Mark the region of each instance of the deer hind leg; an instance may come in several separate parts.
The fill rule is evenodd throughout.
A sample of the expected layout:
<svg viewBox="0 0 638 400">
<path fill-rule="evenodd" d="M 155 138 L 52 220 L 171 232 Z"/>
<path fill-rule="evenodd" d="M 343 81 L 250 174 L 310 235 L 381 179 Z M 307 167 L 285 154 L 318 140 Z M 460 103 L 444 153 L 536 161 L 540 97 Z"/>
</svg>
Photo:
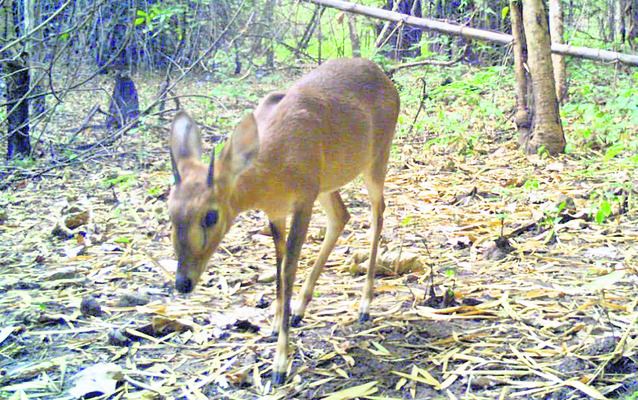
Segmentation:
<svg viewBox="0 0 638 400">
<path fill-rule="evenodd" d="M 286 243 L 286 248 L 283 260 L 283 266 L 279 268 L 278 274 L 279 280 L 277 284 L 277 299 L 278 303 L 276 321 L 280 321 L 279 325 L 278 336 L 272 370 L 272 380 L 274 385 L 278 386 L 285 383 L 288 365 L 289 336 L 290 326 L 290 303 L 296 272 L 300 252 L 306 236 L 312 212 L 312 206 L 314 201 L 311 200 L 300 205 L 294 213 L 292 220 L 290 229 Z"/>
<path fill-rule="evenodd" d="M 322 193 L 317 197 L 326 212 L 328 220 L 327 230 L 320 251 L 314 264 L 298 296 L 295 309 L 292 314 L 291 325 L 294 327 L 298 326 L 303 318 L 307 304 L 311 300 L 316 282 L 327 260 L 346 224 L 349 220 L 350 216 L 338 192 Z"/>
<path fill-rule="evenodd" d="M 376 174 L 364 174 L 363 179 L 369 194 L 371 205 L 371 221 L 372 239 L 370 247 L 369 266 L 367 272 L 360 305 L 359 310 L 359 321 L 364 322 L 370 319 L 370 306 L 374 293 L 374 280 L 376 269 L 376 261 L 379 241 L 383 223 L 383 214 L 385 207 L 383 192 L 384 189 L 385 165 L 383 170 L 378 170 Z"/>
</svg>

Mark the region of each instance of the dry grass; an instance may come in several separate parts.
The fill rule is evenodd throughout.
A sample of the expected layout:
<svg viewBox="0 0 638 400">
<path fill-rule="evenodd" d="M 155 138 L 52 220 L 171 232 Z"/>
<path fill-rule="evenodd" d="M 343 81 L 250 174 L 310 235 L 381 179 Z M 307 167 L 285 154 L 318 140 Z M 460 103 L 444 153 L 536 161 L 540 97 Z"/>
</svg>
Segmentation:
<svg viewBox="0 0 638 400">
<path fill-rule="evenodd" d="M 413 138 L 396 140 L 387 181 L 387 206 L 382 248 L 389 256 L 387 275 L 377 278 L 372 322 L 364 326 L 354 322 L 363 279 L 352 275 L 352 257 L 367 247 L 368 205 L 362 184 L 355 182 L 342 191 L 352 217 L 319 282 L 303 326 L 292 333 L 293 360 L 290 383 L 268 398 L 385 398 L 550 399 L 622 397 L 638 390 L 636 358 L 637 318 L 635 166 L 615 159 L 604 162 L 594 153 L 571 154 L 552 159 L 522 156 L 515 148 L 515 139 L 497 141 L 487 132 L 469 156 L 428 142 L 426 133 Z M 172 255 L 165 200 L 171 182 L 164 128 L 151 126 L 124 138 L 95 161 L 47 172 L 41 179 L 23 180 L 1 193 L 0 244 L 1 264 L 0 398 L 64 398 L 79 383 L 72 375 L 90 366 L 113 363 L 114 398 L 198 398 L 233 399 L 260 398 L 267 389 L 274 344 L 268 339 L 272 314 L 267 306 L 274 296 L 274 284 L 267 282 L 274 269 L 271 239 L 260 232 L 267 223 L 260 212 L 242 214 L 213 259 L 200 287 L 188 298 L 176 296 L 172 286 Z M 316 211 L 298 274 L 300 282 L 320 245 L 324 215 Z M 52 235 L 55 226 L 70 215 L 80 216 L 81 226 L 68 238 Z M 599 224 L 590 215 L 613 194 L 612 215 Z M 91 317 L 81 312 L 82 298 L 94 298 L 103 313 Z M 503 235 L 511 250 L 494 248 L 494 241 Z M 206 138 L 218 137 L 219 124 L 214 123 Z M 201 109 L 193 113 L 202 120 L 211 113 Z M 235 108 L 222 113 L 241 116 Z"/>
</svg>

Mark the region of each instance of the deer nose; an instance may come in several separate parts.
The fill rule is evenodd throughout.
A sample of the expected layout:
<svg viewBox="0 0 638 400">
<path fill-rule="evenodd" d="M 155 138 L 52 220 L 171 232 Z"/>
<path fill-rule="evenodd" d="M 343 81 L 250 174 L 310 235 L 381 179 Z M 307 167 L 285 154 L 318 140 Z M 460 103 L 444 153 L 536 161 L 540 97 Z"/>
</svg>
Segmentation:
<svg viewBox="0 0 638 400">
<path fill-rule="evenodd" d="M 194 287 L 192 281 L 187 277 L 178 275 L 176 279 L 176 283 L 175 285 L 178 292 L 185 294 L 190 293 L 193 289 Z"/>
</svg>

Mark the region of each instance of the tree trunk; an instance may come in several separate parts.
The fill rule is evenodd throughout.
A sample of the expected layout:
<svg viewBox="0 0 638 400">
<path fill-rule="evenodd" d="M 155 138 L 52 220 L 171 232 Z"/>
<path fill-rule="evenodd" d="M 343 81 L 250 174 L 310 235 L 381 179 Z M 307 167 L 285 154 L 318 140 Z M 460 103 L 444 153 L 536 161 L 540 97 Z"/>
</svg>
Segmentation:
<svg viewBox="0 0 638 400">
<path fill-rule="evenodd" d="M 317 24 L 316 30 L 317 34 L 317 47 L 318 45 L 317 52 L 317 60 L 319 65 L 322 64 L 322 41 L 323 37 L 322 33 L 321 16 L 324 12 L 321 12 L 319 17 L 316 22 Z"/>
<path fill-rule="evenodd" d="M 347 20 L 352 50 L 352 57 L 361 57 L 361 51 L 360 38 L 356 28 L 356 15 L 348 15 Z"/>
<path fill-rule="evenodd" d="M 529 73 L 525 66 L 527 59 L 527 50 L 522 22 L 522 18 L 520 4 L 519 0 L 510 0 L 510 14 L 512 30 L 512 34 L 514 38 L 513 50 L 515 75 L 516 82 L 515 86 L 517 106 L 517 111 L 515 117 L 515 121 L 519 135 L 519 146 L 523 149 L 528 141 L 531 134 L 531 119 L 533 112 L 530 108 L 533 104 L 532 94 L 530 88 L 530 80 Z"/>
<path fill-rule="evenodd" d="M 550 34 L 552 43 L 564 44 L 564 36 L 563 9 L 562 0 L 550 0 L 549 7 L 550 21 Z M 554 77 L 556 88 L 556 95 L 558 100 L 561 105 L 565 103 L 568 99 L 567 85 L 566 80 L 566 67 L 565 56 L 558 54 L 553 54 L 551 55 L 554 73 Z"/>
<path fill-rule="evenodd" d="M 380 52 L 391 58 L 400 59 L 407 57 L 416 57 L 420 56 L 420 49 L 419 45 L 421 40 L 422 30 L 401 22 L 400 25 L 389 23 L 377 26 L 377 30 L 378 34 L 376 42 L 377 47 L 381 46 L 382 48 Z M 420 17 L 422 12 L 420 0 L 387 0 L 383 10 L 391 10 L 406 15 Z M 387 37 L 387 32 L 391 33 Z"/>
<path fill-rule="evenodd" d="M 29 102 L 26 98 L 30 88 L 29 70 L 21 64 L 11 62 L 3 65 L 7 74 L 7 109 L 8 129 L 9 135 L 7 149 L 7 159 L 18 158 L 26 158 L 30 156 L 31 149 L 29 133 Z"/>
<path fill-rule="evenodd" d="M 613 16 L 612 20 L 613 24 L 612 29 L 614 33 L 614 40 L 622 46 L 624 39 L 623 35 L 624 27 L 624 17 L 623 12 L 624 6 L 624 0 L 612 0 L 610 5 L 612 9 L 611 12 Z"/>
<path fill-rule="evenodd" d="M 532 87 L 534 94 L 534 116 L 532 133 L 525 146 L 528 154 L 535 153 L 541 150 L 553 155 L 564 152 L 565 146 L 565 140 L 559 113 L 559 106 L 556 95 L 551 56 L 551 43 L 549 34 L 548 19 L 542 0 L 523 0 L 523 19 L 528 52 L 528 62 L 532 80 Z"/>
<path fill-rule="evenodd" d="M 274 68 L 274 34 L 275 36 L 273 21 L 273 13 L 276 3 L 274 0 L 267 0 L 265 5 L 264 14 L 264 18 L 266 26 L 269 27 L 265 30 L 267 37 L 265 38 L 266 44 L 266 66 L 269 68 Z"/>
<path fill-rule="evenodd" d="M 30 82 L 32 86 L 30 94 L 31 118 L 33 120 L 39 115 L 45 112 L 46 105 L 41 84 L 43 76 L 42 72 L 42 68 L 38 68 L 41 64 L 43 53 L 43 29 L 38 29 L 26 40 L 25 47 L 28 57 L 28 62 L 30 73 Z M 39 23 L 41 14 L 40 7 L 36 6 L 36 0 L 24 0 L 24 26 L 25 32 L 31 32 Z"/>
<path fill-rule="evenodd" d="M 139 117 L 140 112 L 139 107 L 138 97 L 134 82 L 127 75 L 119 74 L 115 77 L 116 81 L 114 88 L 109 107 L 109 114 L 106 119 L 107 128 L 112 131 L 117 130 L 124 126 L 133 120 Z"/>
<path fill-rule="evenodd" d="M 625 6 L 625 10 L 623 10 L 626 18 L 625 27 L 625 33 L 626 31 L 625 39 L 628 43 L 630 48 L 634 51 L 638 51 L 638 0 L 629 0 Z"/>
<path fill-rule="evenodd" d="M 7 154 L 8 159 L 20 157 L 29 157 L 31 150 L 29 134 L 29 104 L 27 97 L 29 90 L 29 72 L 20 56 L 10 49 L 5 53 L 1 55 L 4 60 L 3 69 L 6 81 L 7 91 L 7 125 L 8 131 Z M 0 35 L 6 44 L 15 39 L 16 33 L 14 22 L 16 7 L 20 4 L 10 0 L 6 0 L 0 4 Z"/>
</svg>

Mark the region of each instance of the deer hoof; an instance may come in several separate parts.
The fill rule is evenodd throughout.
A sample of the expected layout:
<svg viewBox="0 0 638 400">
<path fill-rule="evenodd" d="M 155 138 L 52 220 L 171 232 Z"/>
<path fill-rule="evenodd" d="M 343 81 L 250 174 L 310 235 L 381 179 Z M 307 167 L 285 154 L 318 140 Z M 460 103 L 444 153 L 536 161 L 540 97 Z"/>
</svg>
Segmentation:
<svg viewBox="0 0 638 400">
<path fill-rule="evenodd" d="M 303 318 L 303 316 L 301 316 L 293 315 L 292 317 L 291 315 L 290 325 L 293 327 L 299 327 Z"/>
<path fill-rule="evenodd" d="M 370 320 L 370 314 L 368 313 L 361 313 L 359 317 L 359 321 L 360 323 L 364 323 Z"/>
</svg>

